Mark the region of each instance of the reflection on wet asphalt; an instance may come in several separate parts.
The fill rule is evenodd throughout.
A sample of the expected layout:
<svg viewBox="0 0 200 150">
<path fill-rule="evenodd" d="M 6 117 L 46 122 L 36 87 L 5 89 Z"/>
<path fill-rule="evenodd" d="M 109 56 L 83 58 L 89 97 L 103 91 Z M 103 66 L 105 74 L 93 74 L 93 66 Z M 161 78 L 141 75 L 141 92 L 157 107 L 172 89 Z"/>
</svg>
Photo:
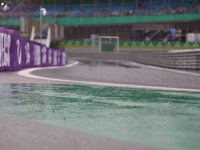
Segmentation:
<svg viewBox="0 0 200 150">
<path fill-rule="evenodd" d="M 200 93 L 188 92 L 178 92 L 127 88 L 81 85 L 71 85 L 35 84 L 0 84 L 0 114 L 12 115 L 53 125 L 65 127 L 111 138 L 145 145 L 168 150 L 186 150 L 190 149 L 195 150 L 199 150 L 200 145 L 199 141 L 200 137 L 200 108 Z"/>
<path fill-rule="evenodd" d="M 195 76 L 162 70 L 153 69 L 142 65 L 125 61 L 108 61 L 86 60 L 79 60 L 79 64 L 72 67 L 43 70 L 39 70 L 32 72 L 32 74 L 44 77 L 60 79 L 64 80 L 68 80 L 88 82 L 110 83 L 119 84 L 124 84 L 135 85 L 148 86 L 165 87 L 176 88 L 195 89 L 199 89 L 200 81 L 199 76 Z"/>
<path fill-rule="evenodd" d="M 81 60 L 80 65 L 84 66 L 97 67 L 111 67 L 109 66 L 113 67 L 117 67 L 132 68 L 140 68 L 142 67 L 138 66 L 125 62 L 121 62 L 117 61 L 119 62 L 114 61 L 116 62 L 104 61 L 91 61 L 87 60 L 89 61 L 82 61 Z"/>
</svg>

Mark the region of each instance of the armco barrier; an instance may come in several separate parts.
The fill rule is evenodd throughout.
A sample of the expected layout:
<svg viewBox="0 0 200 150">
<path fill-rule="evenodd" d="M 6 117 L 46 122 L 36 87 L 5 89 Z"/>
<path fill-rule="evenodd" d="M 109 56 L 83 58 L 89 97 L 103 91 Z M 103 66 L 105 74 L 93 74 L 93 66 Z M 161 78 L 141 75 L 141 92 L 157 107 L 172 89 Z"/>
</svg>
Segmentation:
<svg viewBox="0 0 200 150">
<path fill-rule="evenodd" d="M 146 51 L 124 52 L 117 53 L 115 52 L 100 52 L 102 53 L 94 52 L 68 52 L 68 57 L 80 58 L 84 58 L 110 60 L 123 60 L 132 61 L 149 65 L 164 67 L 168 68 L 179 69 L 184 69 L 199 70 L 200 68 L 200 50 L 185 50 L 181 51 L 173 50 L 175 51 L 169 50 L 171 51 Z"/>
<path fill-rule="evenodd" d="M 65 51 L 53 49 L 49 48 L 44 45 L 31 41 L 21 38 L 19 32 L 11 29 L 1 28 L 0 26 L 0 71 L 4 71 L 5 70 L 10 71 L 19 70 L 22 68 L 42 67 L 55 66 L 60 66 L 65 65 L 67 60 L 67 56 Z"/>
<path fill-rule="evenodd" d="M 134 61 L 146 64 L 151 65 L 163 67 L 177 69 L 184 69 L 199 70 L 200 68 L 200 49 L 195 49 L 197 50 L 181 50 L 183 51 L 175 50 L 166 51 L 156 52 L 145 52 L 143 53 L 135 52 L 133 56 L 132 55 L 132 60 L 134 60 Z"/>
</svg>

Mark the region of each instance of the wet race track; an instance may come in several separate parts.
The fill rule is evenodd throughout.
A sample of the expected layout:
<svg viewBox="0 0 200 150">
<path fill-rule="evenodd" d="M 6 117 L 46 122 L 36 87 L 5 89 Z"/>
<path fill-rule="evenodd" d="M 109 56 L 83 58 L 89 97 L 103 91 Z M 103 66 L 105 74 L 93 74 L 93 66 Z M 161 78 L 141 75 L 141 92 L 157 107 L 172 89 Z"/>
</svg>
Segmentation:
<svg viewBox="0 0 200 150">
<path fill-rule="evenodd" d="M 153 67 L 146 66 L 138 64 L 132 62 L 120 61 L 112 61 L 114 62 L 105 61 L 79 60 L 79 63 L 71 67 L 67 68 L 40 70 L 34 71 L 33 74 L 36 75 L 50 78 L 54 78 L 66 80 L 93 82 L 97 83 L 110 83 L 128 85 L 150 86 L 151 87 L 160 87 L 159 90 L 163 87 L 173 88 L 192 89 L 200 89 L 200 73 L 192 73 L 181 71 L 172 70 Z M 79 82 L 77 83 L 83 83 Z"/>
<path fill-rule="evenodd" d="M 195 73 L 154 68 L 130 62 L 117 62 L 78 60 L 80 62 L 73 66 L 64 68 L 36 70 L 30 74 L 47 78 L 56 78 L 63 82 L 77 84 L 16 84 L 0 83 L 0 114 L 13 116 L 57 126 L 64 127 L 75 130 L 116 140 L 139 144 L 152 148 L 167 150 L 199 150 L 200 144 L 200 90 L 200 83 L 199 74 Z M 125 85 L 134 85 L 133 88 L 125 87 Z M 118 87 L 108 85 L 118 85 Z M 94 83 L 102 83 L 96 85 Z M 86 84 L 87 82 L 92 84 Z"/>
</svg>

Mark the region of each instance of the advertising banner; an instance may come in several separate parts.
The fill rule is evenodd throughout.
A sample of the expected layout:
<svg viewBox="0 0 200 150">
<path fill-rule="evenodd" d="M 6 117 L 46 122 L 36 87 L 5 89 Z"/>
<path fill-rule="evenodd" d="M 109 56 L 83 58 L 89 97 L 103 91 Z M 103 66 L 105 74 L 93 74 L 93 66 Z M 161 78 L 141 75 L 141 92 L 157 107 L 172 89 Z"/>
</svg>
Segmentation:
<svg viewBox="0 0 200 150">
<path fill-rule="evenodd" d="M 46 47 L 46 46 L 36 42 L 27 40 L 22 38 L 20 38 L 20 33 L 17 31 L 11 29 L 1 28 L 0 26 L 0 71 L 10 71 L 19 70 L 22 68 L 42 67 L 57 66 L 61 66 L 65 65 L 67 60 L 66 57 L 67 56 L 65 51 L 53 49 Z"/>
<path fill-rule="evenodd" d="M 42 45 L 41 48 L 41 67 L 46 67 L 47 65 L 47 56 L 48 50 L 46 46 L 44 45 Z"/>
<path fill-rule="evenodd" d="M 32 46 L 32 42 L 25 39 L 22 39 L 21 37 L 20 43 L 21 41 L 22 56 L 22 60 L 21 67 L 24 68 L 29 68 L 33 66 L 30 64 L 33 64 L 33 57 L 31 57 L 33 54 L 32 50 L 31 52 Z"/>
<path fill-rule="evenodd" d="M 47 61 L 47 66 L 53 66 L 53 50 L 50 48 L 48 48 Z"/>
<path fill-rule="evenodd" d="M 4 56 L 5 50 L 4 46 L 5 48 L 4 39 L 4 34 L 6 33 L 6 29 L 5 28 L 1 28 L 0 26 L 0 71 L 3 70 L 4 70 L 4 59 L 5 61 Z"/>
<path fill-rule="evenodd" d="M 9 65 L 11 71 L 12 70 L 20 70 L 21 68 L 22 53 L 20 40 L 20 36 L 19 32 L 12 29 L 6 29 L 6 36 L 4 36 L 5 40 L 7 38 L 6 42 L 7 44 L 6 43 L 7 47 L 6 45 L 8 51 L 6 52 L 9 53 L 10 57 L 10 67 Z"/>
<path fill-rule="evenodd" d="M 33 50 L 33 55 L 31 57 L 33 58 L 33 62 L 32 66 L 35 67 L 41 67 L 41 49 L 42 45 L 36 42 L 32 42 Z"/>
</svg>

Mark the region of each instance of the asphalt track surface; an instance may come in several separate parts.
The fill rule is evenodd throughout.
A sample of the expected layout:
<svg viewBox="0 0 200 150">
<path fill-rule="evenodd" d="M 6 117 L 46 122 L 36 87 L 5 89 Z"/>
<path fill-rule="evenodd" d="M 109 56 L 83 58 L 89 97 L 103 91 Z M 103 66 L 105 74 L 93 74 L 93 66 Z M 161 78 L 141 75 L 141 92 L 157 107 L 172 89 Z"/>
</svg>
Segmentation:
<svg viewBox="0 0 200 150">
<path fill-rule="evenodd" d="M 90 83 L 94 84 L 101 83 L 108 83 L 108 85 L 135 85 L 135 87 L 154 87 L 162 89 L 164 87 L 169 88 L 191 90 L 191 89 L 200 91 L 200 84 L 199 73 L 171 70 L 142 65 L 131 62 L 122 61 L 118 62 L 111 62 L 91 60 L 78 60 L 69 61 L 69 64 L 75 64 L 68 67 L 41 69 L 37 69 L 29 74 L 32 78 L 22 76 L 18 76 L 18 72 L 2 72 L 0 75 L 0 83 L 54 83 L 58 84 L 73 83 L 81 84 L 82 83 Z M 11 150 L 11 149 L 20 150 L 31 150 L 35 149 L 50 150 L 60 149 L 81 150 L 103 150 L 101 149 L 110 150 L 121 150 L 125 149 L 129 150 L 151 150 L 152 148 L 141 145 L 129 143 L 88 134 L 60 127 L 57 127 L 37 122 L 31 121 L 9 116 L 0 115 L 0 134 L 1 132 L 0 141 L 0 149 Z"/>
<path fill-rule="evenodd" d="M 0 149 L 3 150 L 126 150 L 155 150 L 155 149 L 137 144 L 133 144 L 125 142 L 119 141 L 88 134 L 81 132 L 76 131 L 65 128 L 53 126 L 33 121 L 26 120 L 14 117 L 0 115 L 0 130 L 1 134 L 0 139 Z"/>
<path fill-rule="evenodd" d="M 103 85 L 109 85 L 113 86 L 118 85 L 135 85 L 132 87 L 144 87 L 162 89 L 172 88 L 172 90 L 179 89 L 185 89 L 189 91 L 193 90 L 200 90 L 200 72 L 193 72 L 177 70 L 167 69 L 143 65 L 132 62 L 122 61 L 108 61 L 88 60 L 80 59 L 73 62 L 75 65 L 70 67 L 60 68 L 48 69 L 44 70 L 42 69 L 33 71 L 31 74 L 38 76 L 54 79 L 59 79 L 63 82 L 73 82 L 82 84 L 83 83 L 87 83 Z"/>
</svg>

